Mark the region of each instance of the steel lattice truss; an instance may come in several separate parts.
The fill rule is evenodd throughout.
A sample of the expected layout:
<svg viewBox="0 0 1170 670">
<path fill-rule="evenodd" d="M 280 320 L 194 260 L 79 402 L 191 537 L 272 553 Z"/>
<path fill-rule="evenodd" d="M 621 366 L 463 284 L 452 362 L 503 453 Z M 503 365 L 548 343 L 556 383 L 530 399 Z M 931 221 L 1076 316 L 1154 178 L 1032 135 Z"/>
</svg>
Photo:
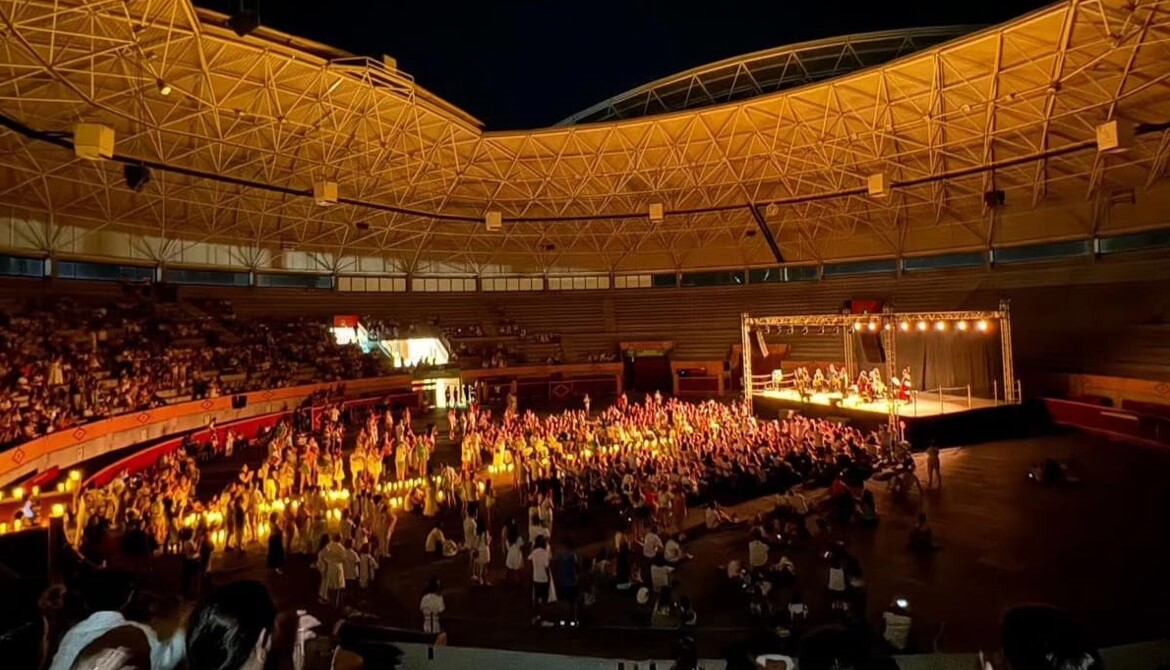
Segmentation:
<svg viewBox="0 0 1170 670">
<path fill-rule="evenodd" d="M 765 50 L 695 68 L 639 87 L 604 101 L 563 120 L 558 125 L 612 121 L 694 109 L 745 99 L 830 79 L 889 61 L 974 31 L 974 26 L 949 26 L 866 33 L 812 41 Z"/>
<path fill-rule="evenodd" d="M 748 207 L 757 205 L 787 262 L 893 256 L 1170 226 L 1170 134 L 1170 0 L 1072 0 L 894 62 L 812 85 L 703 109 L 617 122 L 519 132 L 485 133 L 477 122 L 384 65 L 266 30 L 241 39 L 223 27 L 223 16 L 192 8 L 188 0 L 0 0 L 0 115 L 41 132 L 67 133 L 78 120 L 114 126 L 119 156 L 167 165 L 140 194 L 126 188 L 120 163 L 80 161 L 71 152 L 10 129 L 0 130 L 0 201 L 10 222 L 0 247 L 30 243 L 46 251 L 85 247 L 77 237 L 117 233 L 128 246 L 99 252 L 174 260 L 192 245 L 223 244 L 256 251 L 293 248 L 317 253 L 338 272 L 353 267 L 355 257 L 381 257 L 396 271 L 459 267 L 484 273 L 571 269 L 628 270 L 775 265 Z M 1136 147 L 1119 155 L 1098 155 L 1094 145 L 1094 126 L 1112 117 L 1141 130 Z M 343 204 L 321 208 L 305 195 L 315 180 L 337 181 Z M 884 200 L 865 195 L 866 175 L 887 172 L 896 189 Z M 488 209 L 504 212 L 504 231 L 489 233 L 480 222 Z M 1006 207 L 988 208 L 982 195 L 993 188 L 1006 191 Z M 666 220 L 653 224 L 645 214 L 653 201 L 665 203 Z M 163 97 L 160 79 L 174 90 Z"/>
</svg>

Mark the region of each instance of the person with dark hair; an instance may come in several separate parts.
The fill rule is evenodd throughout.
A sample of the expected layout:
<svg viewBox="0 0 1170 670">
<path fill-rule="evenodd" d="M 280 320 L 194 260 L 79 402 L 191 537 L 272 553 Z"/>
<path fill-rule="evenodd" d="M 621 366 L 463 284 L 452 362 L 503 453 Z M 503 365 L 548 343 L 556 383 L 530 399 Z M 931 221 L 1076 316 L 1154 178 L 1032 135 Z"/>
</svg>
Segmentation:
<svg viewBox="0 0 1170 670">
<path fill-rule="evenodd" d="M 274 512 L 269 515 L 269 521 L 271 529 L 268 541 L 267 558 L 266 562 L 268 568 L 272 570 L 277 574 L 281 574 L 285 560 L 285 554 L 284 537 L 279 518 L 277 513 Z"/>
<path fill-rule="evenodd" d="M 1066 612 L 1052 607 L 1040 605 L 1014 607 L 1006 613 L 1001 624 L 1001 645 L 1008 670 L 1100 670 L 1104 667 L 1096 648 L 1088 642 L 1087 635 Z"/>
<path fill-rule="evenodd" d="M 420 610 L 423 616 L 423 630 L 428 633 L 437 634 L 442 632 L 440 618 L 445 610 L 445 603 L 441 591 L 441 583 L 437 577 L 432 577 L 420 601 Z"/>
<path fill-rule="evenodd" d="M 575 545 L 571 538 L 566 537 L 562 545 L 561 551 L 554 556 L 553 563 L 558 598 L 569 606 L 571 621 L 576 621 L 578 614 L 579 586 L 579 578 L 580 564 Z"/>
<path fill-rule="evenodd" d="M 186 628 L 187 670 L 262 670 L 272 649 L 272 638 L 276 620 L 276 609 L 267 588 L 258 582 L 249 580 L 227 584 L 211 592 L 194 610 L 188 620 Z"/>
<path fill-rule="evenodd" d="M 550 559 L 545 535 L 538 535 L 535 539 L 533 549 L 529 556 L 533 571 L 533 599 L 537 609 L 537 621 L 540 617 L 539 614 L 543 606 L 548 603 L 550 592 Z"/>
<path fill-rule="evenodd" d="M 127 621 L 123 613 L 135 590 L 132 579 L 127 573 L 105 570 L 93 573 L 81 588 L 84 600 L 92 613 L 65 633 L 48 670 L 70 670 L 78 656 L 93 642 L 115 628 L 130 626 L 139 629 L 145 636 L 150 649 L 150 670 L 173 670 L 184 658 L 184 637 L 181 631 L 167 641 L 160 641 L 151 626 Z"/>
</svg>

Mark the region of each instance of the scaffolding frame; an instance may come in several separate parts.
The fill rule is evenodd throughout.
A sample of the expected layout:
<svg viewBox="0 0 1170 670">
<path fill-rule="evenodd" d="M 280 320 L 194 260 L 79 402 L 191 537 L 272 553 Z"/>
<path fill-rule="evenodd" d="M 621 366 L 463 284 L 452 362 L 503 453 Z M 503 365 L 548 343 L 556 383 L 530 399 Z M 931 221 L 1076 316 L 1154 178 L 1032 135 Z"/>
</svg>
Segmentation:
<svg viewBox="0 0 1170 670">
<path fill-rule="evenodd" d="M 741 334 L 743 350 L 743 380 L 744 398 L 749 410 L 753 410 L 752 353 L 751 332 L 756 328 L 838 328 L 842 332 L 845 364 L 851 378 L 857 377 L 858 369 L 853 336 L 859 332 L 869 332 L 880 336 L 885 352 L 886 379 L 893 379 L 897 374 L 897 335 L 899 331 L 906 332 L 911 328 L 922 331 L 920 324 L 928 324 L 926 328 L 938 328 L 937 324 L 950 324 L 964 322 L 971 328 L 980 322 L 994 323 L 1000 335 L 1004 398 L 1004 403 L 1020 403 L 1018 382 L 1015 377 L 1011 330 L 1010 305 L 1008 300 L 1001 300 L 997 310 L 917 311 L 898 312 L 888 309 L 876 314 L 854 314 L 848 313 L 781 316 L 753 316 L 747 312 L 741 314 Z M 891 402 L 888 420 L 892 430 L 897 431 L 899 418 L 896 409 Z"/>
</svg>

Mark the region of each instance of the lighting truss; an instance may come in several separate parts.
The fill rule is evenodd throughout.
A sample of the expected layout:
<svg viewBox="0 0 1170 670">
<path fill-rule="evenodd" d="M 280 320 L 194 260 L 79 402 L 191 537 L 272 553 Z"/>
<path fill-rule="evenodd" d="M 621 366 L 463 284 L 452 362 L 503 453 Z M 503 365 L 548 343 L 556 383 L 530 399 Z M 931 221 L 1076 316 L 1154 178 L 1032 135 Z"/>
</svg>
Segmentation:
<svg viewBox="0 0 1170 670">
<path fill-rule="evenodd" d="M 896 324 L 903 321 L 912 322 L 924 321 L 932 323 L 941 321 L 948 322 L 967 321 L 971 322 L 999 320 L 1009 318 L 1006 309 L 990 311 L 933 311 L 911 312 L 884 312 L 873 314 L 830 314 L 753 317 L 744 313 L 743 320 L 745 326 L 751 329 L 766 327 L 852 327 L 859 322 L 866 324 L 871 322 Z"/>
<path fill-rule="evenodd" d="M 1015 374 L 1012 347 L 1010 309 L 1008 301 L 1002 300 L 996 310 L 918 311 L 899 312 L 895 311 L 857 314 L 848 313 L 777 316 L 753 316 L 746 312 L 741 315 L 741 329 L 743 357 L 743 384 L 745 399 L 750 408 L 753 396 L 751 361 L 752 344 L 751 335 L 753 330 L 788 327 L 790 336 L 797 334 L 796 328 L 801 328 L 800 334 L 814 334 L 803 329 L 829 327 L 840 328 L 846 367 L 851 376 L 858 374 L 853 335 L 859 331 L 856 324 L 877 324 L 871 333 L 881 338 L 885 353 L 887 377 L 892 378 L 897 374 L 897 349 L 898 323 L 921 323 L 940 324 L 958 322 L 976 324 L 980 322 L 997 322 L 1000 336 L 1003 368 L 1004 400 L 1009 403 L 1020 402 Z M 897 417 L 892 413 L 890 417 L 891 426 L 895 426 Z M 904 333 L 904 335 L 920 335 L 925 333 Z"/>
</svg>

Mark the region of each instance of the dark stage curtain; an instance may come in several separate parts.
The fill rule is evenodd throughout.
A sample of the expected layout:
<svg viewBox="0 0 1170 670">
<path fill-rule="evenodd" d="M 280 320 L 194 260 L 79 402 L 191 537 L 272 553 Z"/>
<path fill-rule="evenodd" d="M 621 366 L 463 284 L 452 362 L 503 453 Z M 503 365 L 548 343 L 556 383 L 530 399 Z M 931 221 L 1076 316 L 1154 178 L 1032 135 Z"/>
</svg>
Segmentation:
<svg viewBox="0 0 1170 670">
<path fill-rule="evenodd" d="M 903 368 L 910 366 L 913 385 L 916 390 L 936 389 L 940 387 L 964 387 L 970 383 L 973 396 L 991 398 L 993 393 L 993 384 L 998 384 L 1000 398 L 1003 394 L 1002 361 L 1000 353 L 1000 339 L 997 333 L 982 333 L 950 331 L 942 333 L 932 330 L 926 333 L 898 334 L 897 339 L 897 368 L 900 373 Z"/>
</svg>

